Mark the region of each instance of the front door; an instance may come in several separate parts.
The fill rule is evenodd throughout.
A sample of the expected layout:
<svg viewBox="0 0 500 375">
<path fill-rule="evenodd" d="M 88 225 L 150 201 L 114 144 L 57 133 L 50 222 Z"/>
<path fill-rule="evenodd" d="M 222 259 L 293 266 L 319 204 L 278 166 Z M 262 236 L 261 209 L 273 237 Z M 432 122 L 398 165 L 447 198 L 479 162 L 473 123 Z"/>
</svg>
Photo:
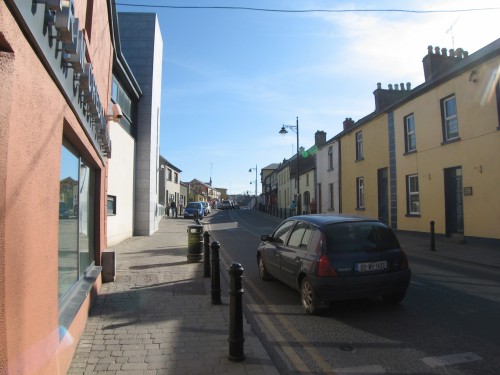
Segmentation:
<svg viewBox="0 0 500 375">
<path fill-rule="evenodd" d="M 382 221 L 387 224 L 389 223 L 389 213 L 388 190 L 388 172 L 387 168 L 383 168 L 378 170 L 378 218 Z"/>
<path fill-rule="evenodd" d="M 444 170 L 445 205 L 446 236 L 461 235 L 463 236 L 464 232 L 463 203 L 462 172 L 461 167 L 452 167 Z"/>
</svg>

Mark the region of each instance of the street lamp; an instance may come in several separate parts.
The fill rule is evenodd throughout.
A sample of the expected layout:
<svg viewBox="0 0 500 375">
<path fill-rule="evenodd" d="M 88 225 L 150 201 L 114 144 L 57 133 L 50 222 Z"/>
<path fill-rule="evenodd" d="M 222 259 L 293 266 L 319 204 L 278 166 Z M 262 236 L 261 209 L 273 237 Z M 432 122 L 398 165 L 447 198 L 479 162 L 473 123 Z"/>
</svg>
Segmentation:
<svg viewBox="0 0 500 375">
<path fill-rule="evenodd" d="M 297 209 L 297 213 L 300 214 L 301 210 L 300 187 L 300 180 L 299 157 L 299 121 L 297 116 L 296 121 L 296 125 L 283 125 L 280 131 L 279 130 L 279 134 L 284 135 L 288 134 L 287 128 L 291 130 L 296 133 L 297 139 L 297 200 L 296 205 Z"/>
<path fill-rule="evenodd" d="M 256 210 L 257 206 L 257 164 L 255 168 L 251 168 L 250 167 L 249 172 L 253 172 L 251 171 L 255 170 L 255 207 L 254 207 Z"/>
</svg>

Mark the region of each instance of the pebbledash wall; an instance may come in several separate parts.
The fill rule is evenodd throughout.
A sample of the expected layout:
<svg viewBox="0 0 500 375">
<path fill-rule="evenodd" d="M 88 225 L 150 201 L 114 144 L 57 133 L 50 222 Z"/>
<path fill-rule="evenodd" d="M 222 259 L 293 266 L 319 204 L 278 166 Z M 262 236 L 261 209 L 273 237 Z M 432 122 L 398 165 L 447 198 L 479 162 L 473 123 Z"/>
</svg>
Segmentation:
<svg viewBox="0 0 500 375">
<path fill-rule="evenodd" d="M 0 286 L 0 374 L 66 374 L 87 320 L 89 311 L 102 283 L 102 256 L 107 247 L 109 176 L 112 188 L 125 178 L 137 177 L 138 156 L 128 152 L 135 149 L 157 154 L 157 142 L 149 142 L 152 152 L 134 145 L 142 140 L 139 132 L 125 136 L 111 108 L 114 65 L 117 61 L 112 29 L 114 1 L 4 0 L 0 5 Z M 117 189 L 114 193 L 120 210 L 120 202 L 131 198 L 134 202 L 123 210 L 123 220 L 136 223 L 138 187 L 132 186 L 125 191 Z M 156 209 L 157 196 L 152 188 L 148 189 L 147 234 L 153 233 L 157 226 Z M 159 110 L 137 126 L 148 127 L 154 121 L 153 139 L 159 134 Z M 120 160 L 126 175 L 114 173 L 110 160 Z M 157 159 L 148 163 L 150 176 L 157 176 Z M 125 236 L 131 235 L 132 227 Z"/>
</svg>

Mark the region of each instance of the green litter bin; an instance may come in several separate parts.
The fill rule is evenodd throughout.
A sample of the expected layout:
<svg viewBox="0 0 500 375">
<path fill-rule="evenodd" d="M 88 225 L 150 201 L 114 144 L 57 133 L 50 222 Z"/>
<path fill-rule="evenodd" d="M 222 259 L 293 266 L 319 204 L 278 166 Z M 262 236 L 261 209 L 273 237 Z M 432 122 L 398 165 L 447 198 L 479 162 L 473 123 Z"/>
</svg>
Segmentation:
<svg viewBox="0 0 500 375">
<path fill-rule="evenodd" d="M 194 224 L 192 225 L 188 225 L 188 250 L 187 257 L 188 261 L 201 261 L 203 258 L 203 247 L 204 243 L 203 234 L 204 232 L 203 225 Z"/>
</svg>

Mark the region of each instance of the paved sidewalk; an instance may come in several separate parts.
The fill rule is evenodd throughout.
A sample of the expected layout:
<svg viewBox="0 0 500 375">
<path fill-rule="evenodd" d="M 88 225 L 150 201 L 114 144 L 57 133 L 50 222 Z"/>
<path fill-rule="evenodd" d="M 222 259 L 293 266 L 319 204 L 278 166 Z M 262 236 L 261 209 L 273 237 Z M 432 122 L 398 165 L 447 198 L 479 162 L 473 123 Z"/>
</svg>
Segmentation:
<svg viewBox="0 0 500 375">
<path fill-rule="evenodd" d="M 211 299 L 211 279 L 204 277 L 203 262 L 187 262 L 187 226 L 194 222 L 178 218 L 167 218 L 162 220 L 158 231 L 150 237 L 133 237 L 115 246 L 117 265 L 117 275 L 115 283 L 104 283 L 89 317 L 86 327 L 75 354 L 68 374 L 144 375 L 179 374 L 279 374 L 259 340 L 244 321 L 244 351 L 246 359 L 240 362 L 228 360 L 229 348 L 229 302 L 228 287 L 223 273 L 227 273 L 221 262 L 221 305 L 213 305 Z"/>
<path fill-rule="evenodd" d="M 464 261 L 473 264 L 478 264 L 487 266 L 500 268 L 500 246 L 493 243 L 482 243 L 472 240 L 462 243 L 459 239 L 446 237 L 442 235 L 435 235 L 435 250 L 431 251 L 431 238 L 430 233 L 420 233 L 395 231 L 402 248 L 410 254 L 412 251 L 436 257 L 441 257 Z"/>
</svg>

